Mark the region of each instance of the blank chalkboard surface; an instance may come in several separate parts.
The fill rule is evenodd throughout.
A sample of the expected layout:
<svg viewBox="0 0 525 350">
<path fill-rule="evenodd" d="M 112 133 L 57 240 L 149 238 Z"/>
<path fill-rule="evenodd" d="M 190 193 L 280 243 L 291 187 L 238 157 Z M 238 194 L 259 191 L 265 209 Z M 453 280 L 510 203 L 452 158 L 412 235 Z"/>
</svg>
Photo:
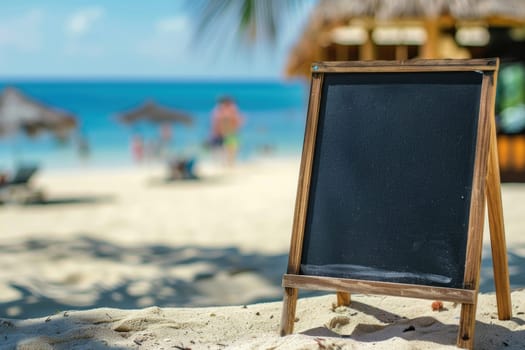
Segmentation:
<svg viewBox="0 0 525 350">
<path fill-rule="evenodd" d="M 304 242 L 300 271 L 307 275 L 316 275 L 461 288 L 463 283 L 467 234 L 482 77 L 482 72 L 426 72 L 422 73 L 367 73 L 325 74 L 322 90 Z"/>
<path fill-rule="evenodd" d="M 488 208 L 498 315 L 500 320 L 511 319 L 510 289 L 502 212 L 494 115 L 495 85 L 499 63 L 498 59 L 475 59 L 471 60 L 419 60 L 407 61 L 319 62 L 312 65 L 312 81 L 287 272 L 283 277 L 284 294 L 281 335 L 293 332 L 298 288 L 334 291 L 338 292 L 338 304 L 350 304 L 350 293 L 366 293 L 442 300 L 462 303 L 457 341 L 459 347 L 472 348 L 482 249 L 485 200 Z"/>
</svg>

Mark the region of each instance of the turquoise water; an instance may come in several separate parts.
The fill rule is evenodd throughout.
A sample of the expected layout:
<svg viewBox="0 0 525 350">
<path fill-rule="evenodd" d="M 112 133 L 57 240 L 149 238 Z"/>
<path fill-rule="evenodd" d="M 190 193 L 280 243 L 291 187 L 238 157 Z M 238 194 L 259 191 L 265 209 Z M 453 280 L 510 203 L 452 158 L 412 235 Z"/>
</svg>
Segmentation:
<svg viewBox="0 0 525 350">
<path fill-rule="evenodd" d="M 71 112 L 78 118 L 79 126 L 76 134 L 87 138 L 90 148 L 89 158 L 80 159 L 75 136 L 67 144 L 61 144 L 49 135 L 43 134 L 33 139 L 21 134 L 0 139 L 0 167 L 12 167 L 15 162 L 36 162 L 48 168 L 74 167 L 86 163 L 95 166 L 124 166 L 133 164 L 129 146 L 131 137 L 135 134 L 140 134 L 147 144 L 159 138 L 159 126 L 143 122 L 129 127 L 116 120 L 119 113 L 135 108 L 147 100 L 154 100 L 160 104 L 186 112 L 193 116 L 194 124 L 190 127 L 175 125 L 173 129 L 173 138 L 169 146 L 169 154 L 194 155 L 204 159 L 209 154 L 202 146 L 209 134 L 211 112 L 218 97 L 228 95 L 236 99 L 246 121 L 241 132 L 240 158 L 247 159 L 258 156 L 265 150 L 280 155 L 299 155 L 301 148 L 305 122 L 307 98 L 307 86 L 302 82 L 206 82 L 154 81 L 36 81 L 0 82 L 0 89 L 9 86 L 16 87 L 32 98 L 53 107 Z"/>
</svg>

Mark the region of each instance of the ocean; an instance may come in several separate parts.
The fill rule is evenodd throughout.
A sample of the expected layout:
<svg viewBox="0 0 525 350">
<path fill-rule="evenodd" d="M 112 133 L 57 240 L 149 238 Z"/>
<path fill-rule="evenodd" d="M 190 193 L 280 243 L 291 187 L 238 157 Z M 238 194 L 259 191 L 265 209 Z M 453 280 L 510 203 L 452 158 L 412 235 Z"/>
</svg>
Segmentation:
<svg viewBox="0 0 525 350">
<path fill-rule="evenodd" d="M 0 169 L 11 168 L 17 163 L 36 163 L 48 169 L 59 169 L 80 166 L 106 167 L 129 166 L 133 161 L 130 150 L 130 141 L 133 135 L 140 135 L 147 145 L 159 139 L 159 125 L 143 122 L 130 126 L 121 124 L 118 119 L 119 114 L 139 106 L 146 101 L 152 100 L 162 105 L 190 114 L 195 122 L 189 127 L 177 124 L 173 125 L 173 136 L 169 146 L 169 155 L 188 156 L 205 159 L 209 154 L 204 145 L 209 136 L 211 112 L 218 98 L 225 95 L 234 97 L 245 119 L 240 136 L 240 160 L 247 160 L 268 153 L 278 156 L 295 156 L 300 154 L 303 138 L 308 97 L 307 84 L 301 81 L 285 82 L 230 82 L 174 81 L 83 81 L 79 80 L 49 81 L 35 81 L 26 80 L 12 82 L 0 81 L 0 88 L 15 87 L 31 98 L 52 107 L 73 113 L 78 121 L 78 128 L 69 142 L 59 142 L 49 134 L 42 134 L 32 139 L 22 134 L 0 138 Z M 89 157 L 83 158 L 79 154 L 78 135 L 87 140 L 89 147 Z"/>
</svg>

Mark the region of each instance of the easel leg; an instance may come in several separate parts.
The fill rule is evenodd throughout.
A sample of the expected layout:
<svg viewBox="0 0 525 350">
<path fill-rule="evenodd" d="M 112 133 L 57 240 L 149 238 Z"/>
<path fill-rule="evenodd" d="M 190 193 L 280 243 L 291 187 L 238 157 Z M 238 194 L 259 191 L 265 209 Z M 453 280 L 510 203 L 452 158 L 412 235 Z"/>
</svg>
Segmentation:
<svg viewBox="0 0 525 350">
<path fill-rule="evenodd" d="M 476 318 L 476 314 L 477 296 L 474 304 L 462 304 L 457 342 L 457 347 L 462 348 L 469 349 L 473 349 L 474 341 L 474 335 Z"/>
<path fill-rule="evenodd" d="M 280 333 L 282 337 L 283 336 L 293 333 L 295 318 L 296 308 L 298 293 L 298 289 L 294 288 L 290 288 L 286 287 L 284 290 L 284 294 Z"/>
<path fill-rule="evenodd" d="M 351 295 L 350 293 L 342 292 L 337 292 L 337 306 L 350 306 L 351 302 Z"/>
<path fill-rule="evenodd" d="M 492 124 L 490 149 L 489 154 L 489 164 L 486 187 L 486 191 L 489 223 L 492 255 L 498 314 L 499 320 L 509 320 L 512 314 L 512 310 L 510 292 L 510 285 L 504 226 L 500 182 L 495 126 L 493 120 Z"/>
</svg>

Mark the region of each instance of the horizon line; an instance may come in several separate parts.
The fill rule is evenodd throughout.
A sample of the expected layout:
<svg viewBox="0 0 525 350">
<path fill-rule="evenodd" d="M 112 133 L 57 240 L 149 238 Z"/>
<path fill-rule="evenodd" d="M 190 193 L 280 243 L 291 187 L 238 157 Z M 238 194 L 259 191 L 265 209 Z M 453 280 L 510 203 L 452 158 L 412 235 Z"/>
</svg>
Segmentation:
<svg viewBox="0 0 525 350">
<path fill-rule="evenodd" d="M 204 77 L 200 76 L 192 77 L 180 77 L 170 76 L 166 77 L 156 76 L 73 76 L 0 76 L 0 83 L 19 82 L 103 82 L 170 82 L 193 83 L 244 83 L 248 82 L 259 83 L 296 83 L 306 80 L 301 78 L 297 78 L 277 77 L 273 76 L 268 78 L 262 77 Z"/>
</svg>

